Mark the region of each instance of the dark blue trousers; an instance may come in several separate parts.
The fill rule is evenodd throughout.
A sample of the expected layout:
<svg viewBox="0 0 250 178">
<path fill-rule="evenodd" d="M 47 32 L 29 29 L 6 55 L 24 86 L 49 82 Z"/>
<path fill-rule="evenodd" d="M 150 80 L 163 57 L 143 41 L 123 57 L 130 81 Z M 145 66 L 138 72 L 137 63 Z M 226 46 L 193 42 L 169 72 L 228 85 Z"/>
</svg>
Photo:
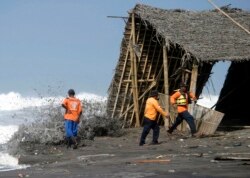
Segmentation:
<svg viewBox="0 0 250 178">
<path fill-rule="evenodd" d="M 184 119 L 188 124 L 190 128 L 191 132 L 191 134 L 197 133 L 196 132 L 196 127 L 195 125 L 193 116 L 187 111 L 185 111 L 181 113 L 178 113 L 178 115 L 173 125 L 172 126 L 171 128 L 170 126 L 169 132 L 173 132 L 173 130 L 175 130 L 179 124 L 181 124 Z"/>
<path fill-rule="evenodd" d="M 66 137 L 68 138 L 72 137 L 76 137 L 77 136 L 78 128 L 78 123 L 70 120 L 66 120 L 65 118 L 65 127 Z"/>
<path fill-rule="evenodd" d="M 160 129 L 158 125 L 157 121 L 153 121 L 145 117 L 144 116 L 144 121 L 143 123 L 144 127 L 142 132 L 140 140 L 140 144 L 145 144 L 145 140 L 151 129 L 153 130 L 153 138 L 152 142 L 154 143 L 158 143 L 158 141 Z"/>
</svg>

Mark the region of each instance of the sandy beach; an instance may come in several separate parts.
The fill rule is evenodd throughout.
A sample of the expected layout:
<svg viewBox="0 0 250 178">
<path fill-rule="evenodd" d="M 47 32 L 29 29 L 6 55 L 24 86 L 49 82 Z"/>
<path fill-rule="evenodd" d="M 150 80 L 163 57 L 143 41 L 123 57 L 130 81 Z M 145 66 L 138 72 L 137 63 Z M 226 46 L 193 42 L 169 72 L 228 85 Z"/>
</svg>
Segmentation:
<svg viewBox="0 0 250 178">
<path fill-rule="evenodd" d="M 20 151 L 20 155 L 19 164 L 28 164 L 32 166 L 23 170 L 16 170 L 5 172 L 0 172 L 0 177 L 45 177 L 50 178 L 61 177 L 89 177 L 94 178 L 105 177 L 124 178 L 129 177 L 133 178 L 150 177 L 220 177 L 250 177 L 250 129 L 239 130 L 228 132 L 218 132 L 213 136 L 209 137 L 197 138 L 186 137 L 176 131 L 172 136 L 168 136 L 164 128 L 161 128 L 160 139 L 161 144 L 157 145 L 150 145 L 152 133 L 149 134 L 146 145 L 142 146 L 137 145 L 141 132 L 141 128 L 137 129 L 130 129 L 126 130 L 126 135 L 119 137 L 95 137 L 94 141 L 82 141 L 78 149 L 67 149 L 65 145 L 24 145 L 25 151 Z"/>
</svg>

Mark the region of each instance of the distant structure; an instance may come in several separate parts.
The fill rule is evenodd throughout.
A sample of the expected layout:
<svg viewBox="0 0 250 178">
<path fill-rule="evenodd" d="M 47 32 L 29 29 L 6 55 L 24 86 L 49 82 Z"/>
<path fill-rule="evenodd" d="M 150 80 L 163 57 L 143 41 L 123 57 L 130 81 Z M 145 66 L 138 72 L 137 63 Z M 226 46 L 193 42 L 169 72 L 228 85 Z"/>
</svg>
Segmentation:
<svg viewBox="0 0 250 178">
<path fill-rule="evenodd" d="M 248 112 L 249 108 L 250 95 L 248 93 L 250 90 L 249 84 L 250 80 L 250 35 L 240 28 L 229 19 L 219 12 L 215 10 L 211 11 L 193 12 L 179 9 L 173 10 L 167 10 L 153 7 L 141 4 L 137 4 L 129 13 L 129 17 L 126 23 L 124 34 L 121 44 L 119 59 L 109 89 L 107 113 L 113 118 L 122 119 L 124 122 L 124 127 L 137 127 L 141 125 L 145 102 L 148 97 L 151 90 L 155 89 L 164 94 L 166 101 L 166 107 L 169 107 L 169 94 L 183 81 L 190 86 L 190 90 L 199 96 L 210 76 L 213 65 L 219 61 L 231 61 L 231 65 L 217 104 L 216 110 L 223 112 L 225 115 L 223 120 L 224 124 L 250 124 L 249 116 Z M 250 13 L 237 8 L 233 9 L 227 8 L 227 14 L 247 29 L 250 29 Z"/>
</svg>

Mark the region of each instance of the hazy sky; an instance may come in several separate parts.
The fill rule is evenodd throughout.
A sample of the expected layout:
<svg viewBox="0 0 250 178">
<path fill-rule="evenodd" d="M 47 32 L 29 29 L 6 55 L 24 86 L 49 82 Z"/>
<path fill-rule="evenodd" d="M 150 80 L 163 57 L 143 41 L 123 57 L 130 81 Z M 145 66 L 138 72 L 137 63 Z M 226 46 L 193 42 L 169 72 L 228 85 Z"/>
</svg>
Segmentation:
<svg viewBox="0 0 250 178">
<path fill-rule="evenodd" d="M 107 18 L 107 16 L 128 16 L 127 12 L 134 7 L 137 3 L 141 3 L 166 9 L 178 8 L 197 11 L 201 10 L 214 9 L 206 0 L 147 0 L 143 1 L 127 0 L 0 0 L 0 63 L 1 67 L 0 74 L 0 93 L 7 93 L 11 91 L 18 92 L 24 95 L 35 95 L 34 89 L 41 93 L 46 93 L 50 88 L 57 94 L 64 94 L 69 88 L 73 88 L 78 92 L 89 92 L 105 96 L 113 75 L 120 51 L 120 45 L 123 35 L 125 23 L 122 19 L 117 19 Z M 246 10 L 250 9 L 250 0 L 214 0 L 213 2 L 220 6 L 232 4 L 232 7 L 237 7 Z M 218 74 L 217 80 L 221 82 L 220 77 L 226 76 Z M 223 71 L 223 64 L 218 71 Z"/>
</svg>

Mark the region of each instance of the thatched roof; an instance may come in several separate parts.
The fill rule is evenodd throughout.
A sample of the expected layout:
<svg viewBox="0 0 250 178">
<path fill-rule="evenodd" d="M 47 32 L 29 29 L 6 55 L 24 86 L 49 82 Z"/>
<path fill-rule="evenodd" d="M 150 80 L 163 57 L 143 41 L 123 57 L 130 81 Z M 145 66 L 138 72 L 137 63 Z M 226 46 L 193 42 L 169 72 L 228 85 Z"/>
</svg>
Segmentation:
<svg viewBox="0 0 250 178">
<path fill-rule="evenodd" d="M 179 44 L 187 51 L 191 53 L 199 59 L 204 61 L 209 60 L 250 60 L 250 35 L 248 34 L 221 13 L 216 11 L 209 11 L 195 12 L 180 10 L 167 10 L 151 7 L 146 5 L 138 4 L 133 10 L 135 14 L 139 16 L 142 20 L 146 21 L 156 29 L 157 33 L 163 37 L 170 43 L 175 43 Z M 227 12 L 231 17 L 247 29 L 250 30 L 250 12 L 247 12 L 239 10 L 235 10 Z"/>
</svg>

